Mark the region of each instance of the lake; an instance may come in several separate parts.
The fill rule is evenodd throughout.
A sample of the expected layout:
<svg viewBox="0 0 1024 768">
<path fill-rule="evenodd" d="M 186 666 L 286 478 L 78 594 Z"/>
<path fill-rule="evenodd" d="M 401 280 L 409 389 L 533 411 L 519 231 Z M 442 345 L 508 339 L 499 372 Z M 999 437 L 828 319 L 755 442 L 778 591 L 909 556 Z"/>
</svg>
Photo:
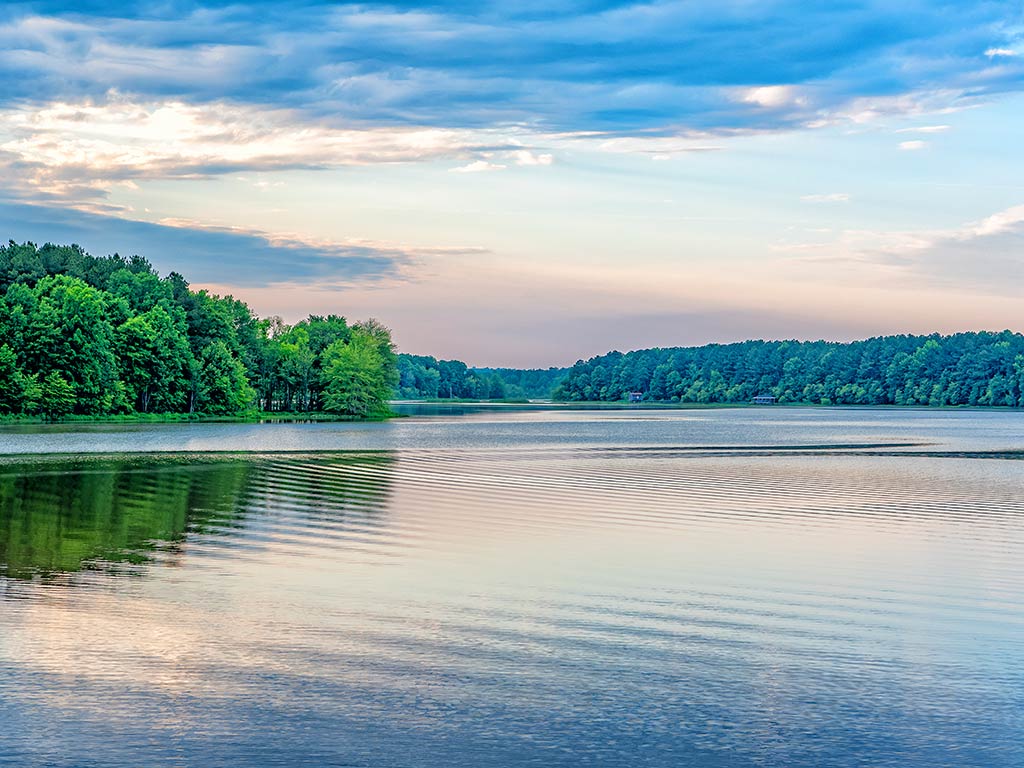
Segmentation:
<svg viewBox="0 0 1024 768">
<path fill-rule="evenodd" d="M 1024 755 L 1024 412 L 782 408 L 692 410 L 410 407 L 410 418 L 371 424 L 54 425 L 0 428 L 0 766 L 103 768 L 148 766 L 844 766 L 1021 766 Z"/>
</svg>

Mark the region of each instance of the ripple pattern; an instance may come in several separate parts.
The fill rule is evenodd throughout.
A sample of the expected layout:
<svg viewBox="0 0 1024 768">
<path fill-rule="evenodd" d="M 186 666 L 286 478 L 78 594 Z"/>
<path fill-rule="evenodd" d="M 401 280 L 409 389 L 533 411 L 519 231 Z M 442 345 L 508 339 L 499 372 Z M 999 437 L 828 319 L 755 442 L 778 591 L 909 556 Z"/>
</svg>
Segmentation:
<svg viewBox="0 0 1024 768">
<path fill-rule="evenodd" d="M 1007 455 L 974 456 L 888 443 L 852 446 L 552 447 L 235 455 L 8 463 L 0 467 L 0 765 L 21 766 L 901 766 L 1024 766 L 1024 466 Z"/>
</svg>

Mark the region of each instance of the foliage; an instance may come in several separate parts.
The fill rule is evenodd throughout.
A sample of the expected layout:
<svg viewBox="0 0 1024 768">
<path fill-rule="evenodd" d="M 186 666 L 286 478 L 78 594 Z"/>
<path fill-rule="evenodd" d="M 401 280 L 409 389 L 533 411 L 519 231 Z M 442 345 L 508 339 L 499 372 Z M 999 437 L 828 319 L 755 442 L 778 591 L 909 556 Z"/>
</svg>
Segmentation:
<svg viewBox="0 0 1024 768">
<path fill-rule="evenodd" d="M 312 316 L 290 327 L 277 318 L 260 320 L 244 302 L 192 289 L 177 272 L 161 278 L 147 260 L 136 256 L 95 258 L 76 246 L 11 244 L 0 248 L 0 414 L 14 418 L 25 414 L 50 418 L 128 414 L 238 415 L 257 408 L 265 412 L 317 411 L 327 407 L 325 393 L 329 388 L 331 406 L 340 413 L 382 413 L 398 379 L 397 359 L 388 329 L 373 320 L 350 327 L 342 315 Z M 342 354 L 348 365 L 335 368 L 339 378 L 324 370 L 354 338 L 364 349 L 357 356 Z M 346 386 L 359 387 L 356 393 L 347 393 Z"/>
<path fill-rule="evenodd" d="M 464 362 L 451 360 L 438 360 L 433 357 L 402 354 L 398 356 L 398 397 L 408 399 L 514 399 L 550 397 L 554 387 L 565 374 L 567 369 L 532 369 L 528 370 L 469 368 Z"/>
<path fill-rule="evenodd" d="M 354 328 L 348 342 L 336 341 L 322 352 L 323 405 L 325 411 L 364 417 L 387 413 L 387 398 L 390 393 L 388 366 L 384 352 L 371 334 Z"/>
<path fill-rule="evenodd" d="M 556 399 L 570 401 L 620 401 L 631 392 L 642 392 L 645 400 L 696 403 L 743 403 L 760 394 L 774 395 L 782 403 L 955 406 L 959 405 L 1024 406 L 1024 335 L 1005 331 L 922 336 L 907 335 L 879 337 L 853 343 L 780 341 L 757 341 L 687 348 L 658 348 L 625 353 L 615 352 L 576 363 L 554 393 Z"/>
<path fill-rule="evenodd" d="M 244 367 L 239 359 L 233 356 L 225 343 L 221 341 L 210 343 L 204 350 L 200 358 L 198 392 L 198 398 L 201 411 L 216 415 L 224 415 L 242 412 L 251 407 L 256 392 L 248 383 Z"/>
<path fill-rule="evenodd" d="M 40 385 L 40 408 L 43 414 L 50 418 L 56 418 L 68 414 L 75 408 L 76 400 L 75 387 L 55 371 L 47 375 Z"/>
</svg>

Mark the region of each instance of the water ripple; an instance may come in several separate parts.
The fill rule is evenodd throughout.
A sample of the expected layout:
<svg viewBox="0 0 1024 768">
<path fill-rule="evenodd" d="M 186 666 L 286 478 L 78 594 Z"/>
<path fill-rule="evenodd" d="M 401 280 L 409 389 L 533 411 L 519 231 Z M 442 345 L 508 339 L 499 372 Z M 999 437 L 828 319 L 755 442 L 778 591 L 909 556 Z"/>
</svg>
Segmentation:
<svg viewBox="0 0 1024 768">
<path fill-rule="evenodd" d="M 440 766 L 444 765 L 1005 766 L 1024 764 L 1024 492 L 1018 451 L 950 451 L 909 441 L 729 446 L 539 446 L 498 449 L 439 448 L 380 452 L 308 452 L 5 461 L 0 474 L 0 766 Z"/>
</svg>

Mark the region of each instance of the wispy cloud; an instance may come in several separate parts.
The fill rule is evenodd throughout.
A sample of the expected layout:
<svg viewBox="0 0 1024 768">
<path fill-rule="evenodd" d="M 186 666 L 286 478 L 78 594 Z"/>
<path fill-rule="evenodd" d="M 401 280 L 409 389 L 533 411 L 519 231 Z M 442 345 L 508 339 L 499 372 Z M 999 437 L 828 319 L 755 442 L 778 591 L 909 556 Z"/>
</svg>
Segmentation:
<svg viewBox="0 0 1024 768">
<path fill-rule="evenodd" d="M 857 267 L 864 276 L 873 275 L 889 287 L 901 283 L 919 290 L 937 287 L 964 292 L 984 291 L 989 296 L 1018 296 L 1024 284 L 1024 205 L 1017 205 L 952 229 L 912 231 L 843 230 L 833 238 L 816 242 L 781 244 L 772 249 L 807 269 L 807 265 L 819 264 L 833 271 L 841 267 Z"/>
<path fill-rule="evenodd" d="M 809 203 L 844 203 L 849 201 L 852 197 L 847 193 L 828 193 L 826 194 L 810 194 L 801 196 L 801 201 Z"/>
<path fill-rule="evenodd" d="M 651 136 L 619 137 L 610 139 L 583 135 L 568 137 L 574 142 L 586 145 L 590 144 L 605 152 L 648 155 L 657 159 L 667 159 L 674 156 L 695 153 L 717 152 L 725 149 L 725 142 L 718 138 L 698 133 L 693 135 L 673 136 Z"/>
<path fill-rule="evenodd" d="M 524 147 L 524 135 L 518 131 L 417 128 L 397 126 L 341 129 L 319 122 L 308 122 L 291 110 L 274 110 L 222 103 L 187 104 L 180 101 L 140 102 L 115 95 L 101 102 L 57 103 L 35 108 L 19 105 L 0 109 L 0 166 L 10 169 L 7 193 L 17 192 L 26 197 L 106 210 L 105 198 L 112 188 L 150 178 L 199 178 L 244 171 L 272 171 L 411 162 L 453 158 L 469 160 L 469 168 L 498 167 L 485 159 L 497 154 L 519 165 L 550 165 L 554 156 Z"/>
<path fill-rule="evenodd" d="M 272 232 L 240 227 L 222 226 L 182 219 L 165 219 L 158 222 L 140 221 L 77 210 L 13 202 L 0 202 L 0 229 L 5 237 L 19 241 L 78 243 L 97 255 L 119 252 L 123 254 L 142 253 L 165 272 L 174 270 L 197 282 L 240 286 L 315 285 L 321 288 L 340 288 L 386 282 L 414 280 L 422 264 L 448 257 L 484 255 L 487 250 L 473 246 L 440 248 L 354 239 L 348 240 L 315 239 L 297 234 Z"/>
<path fill-rule="evenodd" d="M 953 11 L 947 2 L 816 4 L 787 0 L 756 4 L 718 0 L 528 4 L 498 0 L 474 6 L 453 2 L 330 5 L 317 2 L 69 4 L 47 2 L 10 5 L 0 26 L 0 98 L 9 101 L 67 101 L 83 94 L 99 100 L 112 88 L 147 100 L 220 101 L 294 109 L 324 119 L 366 126 L 399 125 L 477 128 L 515 125 L 541 131 L 598 131 L 616 136 L 644 132 L 779 130 L 878 111 L 871 104 L 912 111 L 924 104 L 951 107 L 1024 87 L 1024 63 L 1015 55 L 1021 10 L 1014 2 L 961 4 Z"/>
<path fill-rule="evenodd" d="M 928 142 L 921 140 L 910 140 L 906 141 L 900 142 L 898 146 L 901 151 L 918 151 L 924 149 L 928 146 Z"/>
<path fill-rule="evenodd" d="M 516 164 L 520 166 L 545 166 L 552 165 L 554 161 L 554 155 L 550 153 L 536 153 L 526 149 L 513 151 L 509 154 Z"/>
<path fill-rule="evenodd" d="M 1024 204 L 1005 209 L 977 222 L 972 222 L 954 230 L 918 233 L 903 242 L 868 254 L 872 258 L 881 262 L 901 266 L 919 280 L 970 289 L 982 288 L 993 293 L 1017 295 L 1024 286 L 1024 259 L 1020 258 L 1024 250 Z"/>
<path fill-rule="evenodd" d="M 904 133 L 927 134 L 933 134 L 944 133 L 950 129 L 950 125 L 927 125 L 925 126 L 915 126 L 896 130 L 895 133 L 900 134 Z"/>
<path fill-rule="evenodd" d="M 462 166 L 449 169 L 453 172 L 460 173 L 476 173 L 502 170 L 506 168 L 506 165 L 493 163 L 485 160 L 477 160 Z"/>
</svg>

